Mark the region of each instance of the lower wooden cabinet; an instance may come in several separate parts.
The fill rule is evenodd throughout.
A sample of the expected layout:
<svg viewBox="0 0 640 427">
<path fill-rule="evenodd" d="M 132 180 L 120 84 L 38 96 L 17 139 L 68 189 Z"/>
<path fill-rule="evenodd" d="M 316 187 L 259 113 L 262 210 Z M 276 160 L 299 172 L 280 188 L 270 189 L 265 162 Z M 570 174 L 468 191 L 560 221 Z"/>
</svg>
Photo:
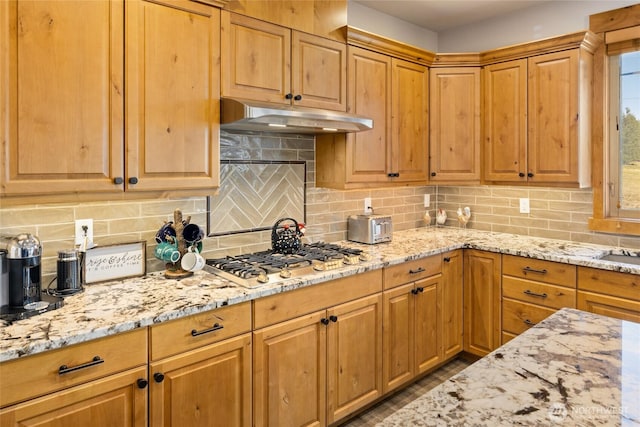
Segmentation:
<svg viewBox="0 0 640 427">
<path fill-rule="evenodd" d="M 640 276 L 632 274 L 603 270 L 586 267 L 578 267 L 578 281 L 577 308 L 583 310 L 628 321 L 640 322 Z"/>
<path fill-rule="evenodd" d="M 251 335 L 248 333 L 243 335 L 197 349 L 150 364 L 150 426 L 230 427 L 251 426 Z"/>
<path fill-rule="evenodd" d="M 313 425 L 323 426 L 339 420 L 378 398 L 382 395 L 381 379 L 382 349 L 381 294 L 376 294 L 319 311 L 254 331 L 254 426 Z"/>
<path fill-rule="evenodd" d="M 443 359 L 447 360 L 455 356 L 463 350 L 463 288 L 464 281 L 463 258 L 463 250 L 460 249 L 442 254 L 442 287 L 441 298 L 442 320 L 442 339 Z"/>
<path fill-rule="evenodd" d="M 484 356 L 500 346 L 501 342 L 500 324 L 501 314 L 500 288 L 501 270 L 501 254 L 471 249 L 465 249 L 464 256 L 464 351 L 479 356 Z"/>
<path fill-rule="evenodd" d="M 148 388 L 146 382 L 147 368 L 144 366 L 57 392 L 0 410 L 0 423 L 3 427 L 18 426 L 37 426 L 44 427 L 77 426 L 108 427 L 118 426 L 137 427 L 147 427 L 147 392 Z"/>
</svg>

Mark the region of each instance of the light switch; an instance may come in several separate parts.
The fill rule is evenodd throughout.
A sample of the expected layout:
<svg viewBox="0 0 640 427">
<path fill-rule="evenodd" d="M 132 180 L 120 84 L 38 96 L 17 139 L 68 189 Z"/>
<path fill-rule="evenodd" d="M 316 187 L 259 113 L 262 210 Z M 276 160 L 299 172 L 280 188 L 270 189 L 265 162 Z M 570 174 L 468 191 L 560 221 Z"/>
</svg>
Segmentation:
<svg viewBox="0 0 640 427">
<path fill-rule="evenodd" d="M 519 199 L 520 209 L 520 213 L 526 213 L 526 214 L 530 213 L 530 203 L 529 198 L 521 198 Z"/>
</svg>

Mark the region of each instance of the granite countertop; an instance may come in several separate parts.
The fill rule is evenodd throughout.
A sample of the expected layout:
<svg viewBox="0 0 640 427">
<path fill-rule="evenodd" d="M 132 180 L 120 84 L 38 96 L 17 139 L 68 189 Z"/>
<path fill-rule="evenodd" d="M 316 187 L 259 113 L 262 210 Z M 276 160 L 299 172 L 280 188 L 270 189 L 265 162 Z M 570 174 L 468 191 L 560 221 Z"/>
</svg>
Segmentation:
<svg viewBox="0 0 640 427">
<path fill-rule="evenodd" d="M 11 322 L 0 320 L 0 362 L 147 326 L 165 321 L 310 285 L 460 248 L 471 248 L 632 273 L 640 275 L 640 266 L 601 261 L 596 258 L 609 253 L 624 253 L 623 249 L 499 233 L 493 233 L 468 229 L 431 227 L 395 232 L 392 242 L 376 245 L 367 245 L 350 242 L 335 242 L 364 249 L 371 256 L 371 260 L 360 264 L 301 277 L 286 279 L 254 288 L 245 288 L 203 271 L 181 281 L 165 279 L 161 272 L 142 277 L 85 286 L 84 292 L 65 298 L 62 308 L 19 321 Z"/>
<path fill-rule="evenodd" d="M 538 426 L 568 425 L 575 426 L 640 426 L 640 324 L 615 319 L 573 309 L 564 308 L 402 408 L 376 425 L 380 427 L 403 426 L 511 426 L 515 425 Z"/>
</svg>

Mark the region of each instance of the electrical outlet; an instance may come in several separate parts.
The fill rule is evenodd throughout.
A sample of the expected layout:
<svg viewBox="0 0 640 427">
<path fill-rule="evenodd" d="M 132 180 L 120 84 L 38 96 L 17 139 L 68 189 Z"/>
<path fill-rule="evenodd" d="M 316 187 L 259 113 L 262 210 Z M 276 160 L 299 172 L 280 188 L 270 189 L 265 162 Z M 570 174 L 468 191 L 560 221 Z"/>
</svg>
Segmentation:
<svg viewBox="0 0 640 427">
<path fill-rule="evenodd" d="M 530 213 L 530 203 L 529 198 L 521 198 L 519 199 L 520 209 L 520 213 Z"/>
<path fill-rule="evenodd" d="M 425 194 L 424 197 L 424 207 L 430 207 L 430 194 Z"/>
<path fill-rule="evenodd" d="M 75 221 L 75 245 L 83 245 L 86 236 L 87 244 L 93 242 L 93 219 L 80 219 Z M 86 227 L 86 232 L 84 228 L 84 227 Z"/>
<path fill-rule="evenodd" d="M 373 212 L 372 202 L 370 197 L 366 197 L 368 198 L 364 198 L 364 214 L 372 214 Z"/>
</svg>

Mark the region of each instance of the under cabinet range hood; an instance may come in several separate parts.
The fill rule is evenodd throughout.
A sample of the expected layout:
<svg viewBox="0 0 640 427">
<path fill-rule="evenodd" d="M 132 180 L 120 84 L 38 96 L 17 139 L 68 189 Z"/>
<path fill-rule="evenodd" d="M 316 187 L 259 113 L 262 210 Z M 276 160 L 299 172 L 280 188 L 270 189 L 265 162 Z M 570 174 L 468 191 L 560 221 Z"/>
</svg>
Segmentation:
<svg viewBox="0 0 640 427">
<path fill-rule="evenodd" d="M 244 130 L 270 132 L 308 134 L 337 133 L 349 133 L 373 129 L 373 120 L 368 118 L 343 112 L 295 106 L 274 104 L 255 101 L 231 98 L 221 98 L 221 128 L 225 130 Z"/>
</svg>

